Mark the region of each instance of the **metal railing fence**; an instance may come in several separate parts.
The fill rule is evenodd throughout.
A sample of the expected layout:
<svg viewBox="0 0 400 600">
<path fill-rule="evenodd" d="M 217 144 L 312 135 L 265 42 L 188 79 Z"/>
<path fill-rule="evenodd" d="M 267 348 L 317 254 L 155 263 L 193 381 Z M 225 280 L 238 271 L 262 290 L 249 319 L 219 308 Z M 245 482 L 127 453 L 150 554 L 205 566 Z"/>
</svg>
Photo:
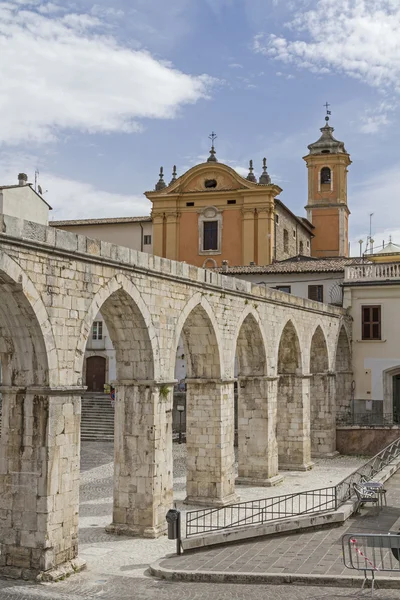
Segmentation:
<svg viewBox="0 0 400 600">
<path fill-rule="evenodd" d="M 400 437 L 386 447 L 362 466 L 340 482 L 335 486 L 256 500 L 238 503 L 219 508 L 208 508 L 190 511 L 186 512 L 186 538 L 207 533 L 249 525 L 262 524 L 272 521 L 309 514 L 318 514 L 329 511 L 335 510 L 354 495 L 353 483 L 360 484 L 364 478 L 369 480 L 400 455 Z"/>
<path fill-rule="evenodd" d="M 231 528 L 247 525 L 260 524 L 285 518 L 318 512 L 319 513 L 334 510 L 336 506 L 335 487 L 309 491 L 238 503 L 223 508 L 207 509 L 202 509 L 186 513 L 186 537 Z"/>
</svg>

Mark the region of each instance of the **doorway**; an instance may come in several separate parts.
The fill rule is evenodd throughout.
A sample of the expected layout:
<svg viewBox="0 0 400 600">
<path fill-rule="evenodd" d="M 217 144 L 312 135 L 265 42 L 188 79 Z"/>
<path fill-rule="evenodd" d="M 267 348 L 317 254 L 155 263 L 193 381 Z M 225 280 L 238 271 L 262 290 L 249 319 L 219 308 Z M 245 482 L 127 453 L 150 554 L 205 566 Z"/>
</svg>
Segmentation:
<svg viewBox="0 0 400 600">
<path fill-rule="evenodd" d="M 92 356 L 87 358 L 86 365 L 86 383 L 88 392 L 104 392 L 104 385 L 106 381 L 106 358 L 99 356 Z"/>
<path fill-rule="evenodd" d="M 398 424 L 400 423 L 400 374 L 398 374 L 393 376 L 393 423 Z"/>
</svg>

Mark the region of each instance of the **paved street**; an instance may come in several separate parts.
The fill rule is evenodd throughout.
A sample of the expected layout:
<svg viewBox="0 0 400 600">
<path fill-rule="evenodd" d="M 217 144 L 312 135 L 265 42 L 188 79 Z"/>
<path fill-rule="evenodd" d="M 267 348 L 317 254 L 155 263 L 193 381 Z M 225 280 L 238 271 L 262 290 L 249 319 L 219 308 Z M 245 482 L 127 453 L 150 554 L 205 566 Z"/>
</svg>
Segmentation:
<svg viewBox="0 0 400 600">
<path fill-rule="evenodd" d="M 148 576 L 146 572 L 149 564 L 175 551 L 175 543 L 164 537 L 158 540 L 144 540 L 113 536 L 105 533 L 104 528 L 111 520 L 113 466 L 112 461 L 113 447 L 112 443 L 85 443 L 82 447 L 82 462 L 80 510 L 80 556 L 87 561 L 88 568 L 82 573 L 55 584 L 34 585 L 0 580 L 0 600 L 77 600 L 91 598 L 117 599 L 121 600 L 132 598 L 166 600 L 189 600 L 212 599 L 257 600 L 261 598 L 299 600 L 327 598 L 334 599 L 354 597 L 358 590 L 332 589 L 290 585 L 286 586 L 190 583 L 175 583 L 160 581 Z M 285 473 L 285 483 L 277 488 L 240 488 L 239 493 L 245 498 L 273 495 L 336 483 L 365 461 L 359 457 L 349 458 L 342 457 L 331 461 L 318 461 L 314 470 L 307 473 Z M 174 487 L 179 505 L 185 494 L 185 446 L 174 445 Z M 385 590 L 376 594 L 376 600 L 386 600 L 398 598 L 399 590 Z"/>
</svg>

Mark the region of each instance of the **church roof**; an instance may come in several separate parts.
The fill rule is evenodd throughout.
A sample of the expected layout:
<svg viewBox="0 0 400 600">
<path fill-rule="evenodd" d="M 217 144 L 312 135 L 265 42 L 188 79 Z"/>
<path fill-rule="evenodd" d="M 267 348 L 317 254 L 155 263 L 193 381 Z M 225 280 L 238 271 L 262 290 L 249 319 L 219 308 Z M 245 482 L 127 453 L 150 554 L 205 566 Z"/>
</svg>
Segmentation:
<svg viewBox="0 0 400 600">
<path fill-rule="evenodd" d="M 329 125 L 329 117 L 326 117 L 326 123 L 324 127 L 320 129 L 322 134 L 320 138 L 314 143 L 307 146 L 311 154 L 347 154 L 345 147 L 343 142 L 336 140 L 333 135 L 334 128 Z"/>
</svg>

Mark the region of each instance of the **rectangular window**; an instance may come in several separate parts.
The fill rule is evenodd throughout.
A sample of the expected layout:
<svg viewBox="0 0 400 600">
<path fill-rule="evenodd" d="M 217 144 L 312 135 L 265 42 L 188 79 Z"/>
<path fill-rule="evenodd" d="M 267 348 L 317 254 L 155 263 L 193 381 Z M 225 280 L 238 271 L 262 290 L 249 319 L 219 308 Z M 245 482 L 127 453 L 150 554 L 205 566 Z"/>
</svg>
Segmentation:
<svg viewBox="0 0 400 600">
<path fill-rule="evenodd" d="M 193 202 L 186 202 L 186 206 L 189 207 L 193 206 L 196 204 Z"/>
<path fill-rule="evenodd" d="M 151 235 L 144 235 L 144 245 L 151 245 Z"/>
<path fill-rule="evenodd" d="M 283 292 L 287 293 L 291 293 L 291 286 L 287 286 L 281 285 L 283 286 L 276 286 L 275 290 L 276 289 Z"/>
<path fill-rule="evenodd" d="M 228 200 L 227 202 L 228 206 L 230 203 L 231 205 L 236 204 L 236 200 Z"/>
<path fill-rule="evenodd" d="M 381 340 L 381 306 L 361 306 L 362 314 L 362 340 Z"/>
<path fill-rule="evenodd" d="M 308 288 L 308 299 L 316 301 L 323 302 L 323 285 L 309 285 Z"/>
<path fill-rule="evenodd" d="M 205 221 L 203 224 L 203 251 L 212 250 L 218 250 L 218 221 Z"/>
<path fill-rule="evenodd" d="M 297 231 L 293 230 L 293 238 L 296 238 L 296 232 Z"/>
<path fill-rule="evenodd" d="M 102 330 L 103 322 L 101 321 L 96 321 L 93 323 L 92 332 L 92 339 L 95 340 L 102 340 Z"/>
<path fill-rule="evenodd" d="M 275 214 L 275 221 L 277 225 L 279 222 L 279 215 L 277 214 Z"/>
</svg>

